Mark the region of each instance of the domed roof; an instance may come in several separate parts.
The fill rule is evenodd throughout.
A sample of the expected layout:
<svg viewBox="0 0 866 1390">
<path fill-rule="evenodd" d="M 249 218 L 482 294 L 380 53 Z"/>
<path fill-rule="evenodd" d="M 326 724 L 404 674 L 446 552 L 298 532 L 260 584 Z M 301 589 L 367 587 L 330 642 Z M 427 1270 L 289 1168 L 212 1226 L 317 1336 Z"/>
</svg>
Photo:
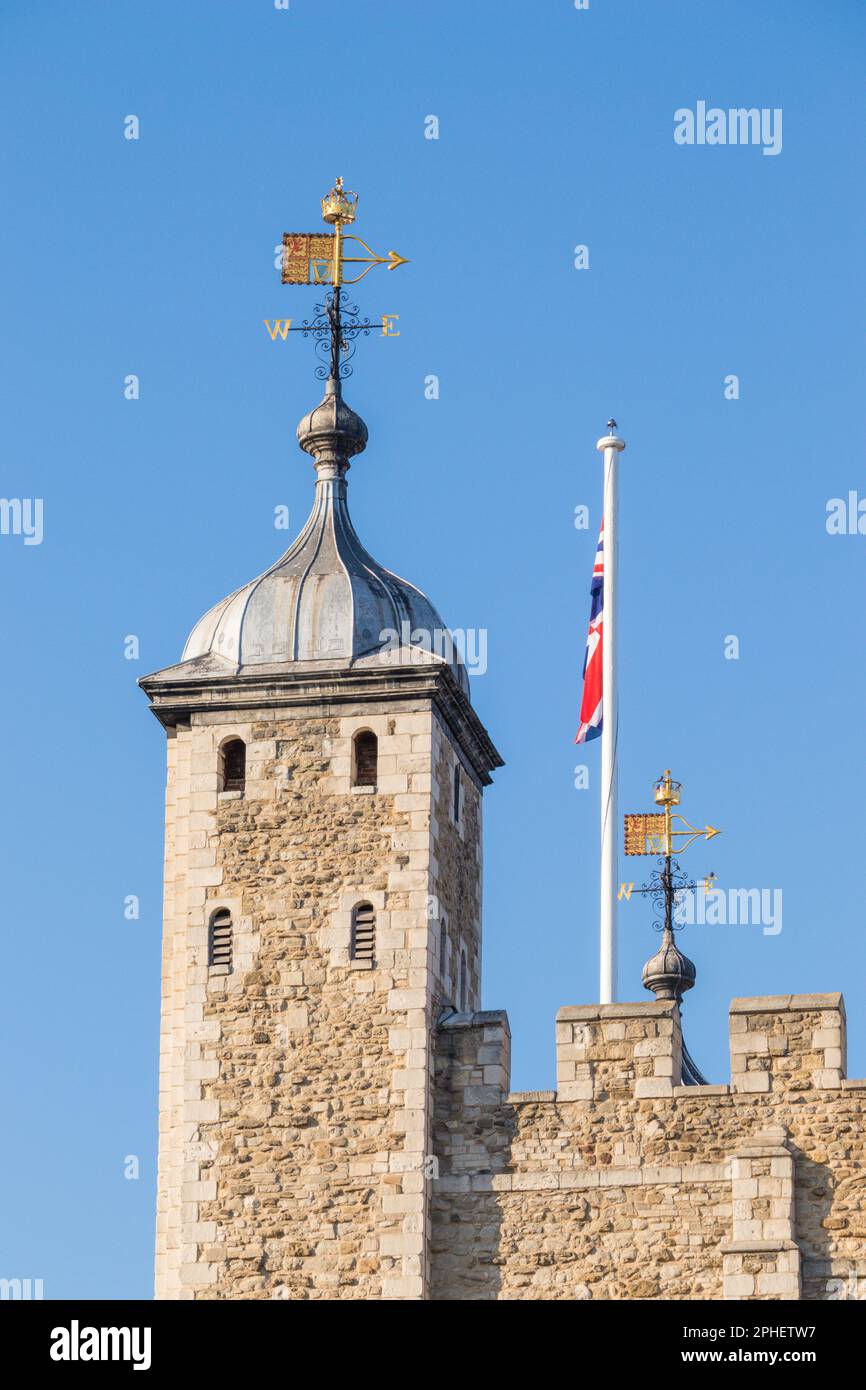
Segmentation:
<svg viewBox="0 0 866 1390">
<path fill-rule="evenodd" d="M 349 516 L 346 497 L 349 460 L 364 449 L 368 436 L 365 422 L 343 401 L 339 383 L 332 378 L 319 405 L 302 419 L 298 427 L 299 446 L 314 457 L 318 479 L 312 513 L 297 539 L 269 569 L 218 603 L 194 626 L 183 651 L 183 662 L 216 654 L 239 671 L 297 663 L 326 662 L 329 666 L 355 663 L 396 664 L 404 661 L 449 663 L 464 693 L 469 693 L 468 676 L 440 615 L 422 592 L 377 563 L 361 544 Z"/>
</svg>

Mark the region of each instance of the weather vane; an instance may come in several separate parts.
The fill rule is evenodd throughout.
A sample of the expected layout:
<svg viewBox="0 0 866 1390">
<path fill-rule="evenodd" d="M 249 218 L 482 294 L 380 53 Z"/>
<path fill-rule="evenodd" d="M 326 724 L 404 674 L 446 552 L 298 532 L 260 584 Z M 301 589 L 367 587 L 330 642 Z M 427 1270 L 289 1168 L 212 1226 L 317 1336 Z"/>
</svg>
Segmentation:
<svg viewBox="0 0 866 1390">
<path fill-rule="evenodd" d="M 373 328 L 381 327 L 383 336 L 400 336 L 392 327 L 397 315 L 385 314 L 379 320 L 361 319 L 357 305 L 348 301 L 342 286 L 358 283 L 375 266 L 383 265 L 392 270 L 408 261 L 391 249 L 385 256 L 378 255 L 358 236 L 343 231 L 355 221 L 359 194 L 344 188 L 343 179 L 338 177 L 334 186 L 322 199 L 322 217 L 335 230 L 322 233 L 283 233 L 282 283 L 333 287 L 322 303 L 315 305 L 315 316 L 295 327 L 288 321 L 277 320 L 274 329 L 264 321 L 273 341 L 278 335 L 284 340 L 288 332 L 298 332 L 314 338 L 322 364 L 315 373 L 321 379 L 330 377 L 337 381 L 351 374 L 349 359 L 353 353 L 355 339 L 362 334 L 368 336 Z M 368 252 L 367 256 L 345 254 L 347 249 L 355 249 L 356 245 Z M 364 268 L 349 278 L 344 272 L 347 266 Z"/>
<path fill-rule="evenodd" d="M 672 779 L 670 770 L 666 770 L 654 787 L 655 802 L 664 809 L 656 813 L 626 814 L 625 819 L 625 855 L 630 856 L 659 856 L 659 867 L 644 886 L 635 890 L 629 884 L 627 896 L 633 891 L 650 896 L 661 919 L 654 924 L 663 934 L 660 950 L 643 966 L 643 984 L 660 1000 L 674 1000 L 681 1005 L 683 993 L 695 984 L 696 967 L 676 946 L 673 933 L 679 928 L 674 919 L 675 908 L 681 895 L 700 886 L 682 872 L 674 856 L 701 838 L 709 840 L 721 832 L 708 824 L 702 829 L 690 824 L 681 813 L 673 812 L 672 808 L 680 803 L 682 784 Z M 705 1084 L 705 1080 L 682 1042 L 682 1080 L 684 1084 Z M 711 872 L 702 882 L 708 893 L 716 879 Z M 681 827 L 674 827 L 674 820 L 681 822 Z M 623 883 L 620 894 L 627 892 Z"/>
</svg>

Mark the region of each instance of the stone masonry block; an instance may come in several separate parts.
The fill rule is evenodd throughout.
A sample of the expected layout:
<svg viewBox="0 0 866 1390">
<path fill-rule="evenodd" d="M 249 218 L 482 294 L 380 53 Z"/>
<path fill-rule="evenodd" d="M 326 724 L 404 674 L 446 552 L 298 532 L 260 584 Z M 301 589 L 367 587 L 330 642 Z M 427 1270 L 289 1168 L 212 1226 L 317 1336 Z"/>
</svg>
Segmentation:
<svg viewBox="0 0 866 1390">
<path fill-rule="evenodd" d="M 730 1047 L 735 1090 L 746 1091 L 800 1089 L 805 1085 L 814 1085 L 817 1089 L 838 1087 L 845 1074 L 845 1008 L 841 994 L 790 995 L 735 999 L 731 1003 Z M 749 1078 L 756 1072 L 764 1072 L 769 1080 L 759 1083 Z"/>
<path fill-rule="evenodd" d="M 679 1083 L 681 1074 L 681 1034 L 678 1008 L 673 1002 L 640 1003 L 567 1007 L 558 1011 L 556 1024 L 557 1090 L 560 1099 L 585 1099 L 589 1088 L 591 1097 L 598 1099 L 608 1095 L 629 1094 L 643 1098 L 669 1096 L 673 1082 Z"/>
</svg>

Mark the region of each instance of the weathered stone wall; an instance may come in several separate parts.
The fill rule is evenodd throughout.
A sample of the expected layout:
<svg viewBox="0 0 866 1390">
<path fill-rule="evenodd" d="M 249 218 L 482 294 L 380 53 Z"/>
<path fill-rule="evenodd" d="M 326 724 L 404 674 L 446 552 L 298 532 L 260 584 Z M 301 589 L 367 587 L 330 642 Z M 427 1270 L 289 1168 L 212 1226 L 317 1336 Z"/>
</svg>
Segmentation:
<svg viewBox="0 0 866 1390">
<path fill-rule="evenodd" d="M 253 708 L 243 684 L 228 693 L 156 691 L 169 732 L 167 795 L 157 1259 L 157 1296 L 174 1298 L 535 1299 L 856 1298 L 866 1292 L 866 1081 L 846 1081 L 844 1008 L 839 994 L 736 1000 L 731 1007 L 731 1085 L 681 1087 L 681 1024 L 674 1004 L 654 1003 L 564 1008 L 556 1018 L 557 1091 L 509 1093 L 509 1033 L 505 1014 L 477 1013 L 481 966 L 481 786 L 466 752 L 481 735 L 452 697 L 447 720 L 436 697 L 394 693 L 357 701 L 274 691 L 283 703 Z M 352 787 L 352 738 L 370 728 L 380 741 L 377 789 Z M 237 736 L 248 745 L 245 793 L 219 790 L 220 747 Z M 364 900 L 377 912 L 375 961 L 351 959 L 352 908 Z M 207 964 L 208 921 L 226 907 L 233 921 L 233 968 Z M 467 1009 L 460 1011 L 459 961 L 467 952 Z M 453 814 L 453 773 L 460 759 L 461 815 Z M 441 921 L 448 919 L 449 941 L 442 968 Z"/>
<path fill-rule="evenodd" d="M 662 1002 L 562 1009 L 557 1020 L 558 1091 L 508 1095 L 508 1028 L 504 1014 L 446 1020 L 436 1034 L 436 1149 L 440 1173 L 433 1186 L 432 1297 L 440 1299 L 856 1298 L 857 1280 L 866 1277 L 866 1082 L 845 1080 L 844 1010 L 840 995 L 735 1000 L 731 1010 L 732 1086 L 683 1087 L 676 1084 L 681 1043 L 678 1009 Z"/>
<path fill-rule="evenodd" d="M 240 720 L 198 711 L 169 738 L 157 1282 L 157 1296 L 187 1298 L 422 1298 L 428 1285 L 429 1189 L 424 1170 L 431 1149 L 431 1034 L 441 994 L 435 970 L 438 937 L 432 903 L 447 897 L 456 929 L 470 942 L 480 915 L 477 796 L 472 785 L 463 835 L 451 835 L 445 817 L 447 787 L 439 791 L 433 765 L 453 764 L 454 754 L 429 700 L 343 708 L 332 717 L 311 710 L 251 711 Z M 351 744 L 359 729 L 372 729 L 378 736 L 379 776 L 377 789 L 351 787 Z M 362 900 L 376 908 L 376 961 L 352 961 L 350 951 L 352 906 Z M 237 736 L 248 745 L 245 793 L 218 791 L 219 747 Z M 233 968 L 207 966 L 208 921 L 220 907 L 231 910 L 234 927 Z"/>
</svg>

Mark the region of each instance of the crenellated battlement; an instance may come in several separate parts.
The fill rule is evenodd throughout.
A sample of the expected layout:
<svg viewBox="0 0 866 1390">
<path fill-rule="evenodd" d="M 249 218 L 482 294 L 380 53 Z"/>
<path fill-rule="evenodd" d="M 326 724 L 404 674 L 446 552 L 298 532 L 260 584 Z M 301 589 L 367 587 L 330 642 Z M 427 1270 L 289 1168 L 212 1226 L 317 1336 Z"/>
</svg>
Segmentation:
<svg viewBox="0 0 866 1390">
<path fill-rule="evenodd" d="M 632 1095 L 643 1098 L 671 1096 L 682 1069 L 682 1036 L 678 1005 L 673 1002 L 644 1002 L 561 1008 L 556 1019 L 557 1097 L 562 1100 L 585 1100 Z"/>
<path fill-rule="evenodd" d="M 831 1089 L 840 1086 L 846 1072 L 846 1018 L 842 994 L 829 994 L 767 996 L 732 1000 L 730 1012 L 730 1040 L 732 1083 L 734 1091 L 759 1094 L 780 1090 Z"/>
<path fill-rule="evenodd" d="M 715 1087 L 681 1087 L 682 1037 L 679 1008 L 672 1001 L 562 1007 L 556 1017 L 557 1096 L 560 1101 L 602 1099 L 629 1094 L 643 1099 L 719 1090 Z M 846 1075 L 846 1018 L 841 994 L 814 994 L 734 999 L 730 1009 L 731 1088 L 738 1093 L 764 1094 L 772 1090 L 830 1089 L 840 1086 Z"/>
<path fill-rule="evenodd" d="M 435 1298 L 727 1298 L 731 1299 L 830 1298 L 862 1281 L 866 1293 L 866 1083 L 845 1078 L 845 1011 L 841 993 L 735 999 L 730 1010 L 731 1076 L 726 1084 L 680 1086 L 682 1037 L 678 1004 L 659 1002 L 564 1007 L 556 1016 L 556 1090 L 515 1093 L 509 1090 L 510 1031 L 505 1013 L 453 1014 L 441 1023 L 434 1038 L 436 1089 L 434 1141 L 438 1172 L 433 1191 L 432 1292 Z"/>
</svg>

